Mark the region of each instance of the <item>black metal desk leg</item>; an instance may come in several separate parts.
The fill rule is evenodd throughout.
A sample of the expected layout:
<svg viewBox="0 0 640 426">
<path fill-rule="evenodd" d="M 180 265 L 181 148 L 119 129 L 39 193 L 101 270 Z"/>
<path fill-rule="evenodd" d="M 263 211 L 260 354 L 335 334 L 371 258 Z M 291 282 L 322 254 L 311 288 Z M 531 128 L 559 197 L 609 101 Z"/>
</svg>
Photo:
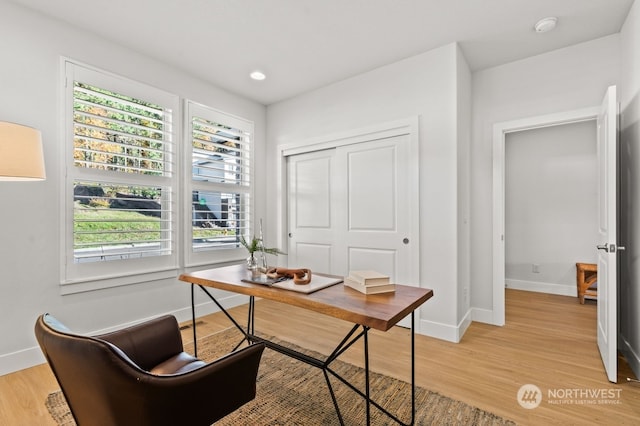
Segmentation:
<svg viewBox="0 0 640 426">
<path fill-rule="evenodd" d="M 254 334 L 254 324 L 255 318 L 254 314 L 255 310 L 255 300 L 254 296 L 250 296 L 248 309 L 247 328 L 247 332 L 250 336 Z"/>
<path fill-rule="evenodd" d="M 363 326 L 364 334 L 363 333 L 364 343 L 364 350 L 365 372 L 365 384 L 366 406 L 366 424 L 370 426 L 371 407 L 370 386 L 370 382 L 369 378 L 370 374 L 369 367 L 368 339 L 368 327 Z"/>
<path fill-rule="evenodd" d="M 195 284 L 191 284 L 191 297 L 192 319 L 193 336 L 194 352 L 194 356 L 197 357 L 197 344 L 196 327 L 195 306 L 194 285 Z"/>
<path fill-rule="evenodd" d="M 415 332 L 414 315 L 415 311 L 412 311 L 411 316 L 411 375 L 412 397 L 412 403 L 411 420 L 410 425 L 414 425 L 415 421 L 415 395 L 416 391 L 415 380 Z"/>
</svg>

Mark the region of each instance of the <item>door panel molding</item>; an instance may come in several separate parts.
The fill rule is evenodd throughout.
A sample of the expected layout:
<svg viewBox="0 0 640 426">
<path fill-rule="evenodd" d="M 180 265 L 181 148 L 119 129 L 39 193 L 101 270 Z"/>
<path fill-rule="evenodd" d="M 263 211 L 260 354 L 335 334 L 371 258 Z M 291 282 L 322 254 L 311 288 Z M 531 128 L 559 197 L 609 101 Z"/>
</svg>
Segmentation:
<svg viewBox="0 0 640 426">
<path fill-rule="evenodd" d="M 349 198 L 347 227 L 349 231 L 356 230 L 394 231 L 397 225 L 396 208 L 398 195 L 395 191 L 398 171 L 396 165 L 397 150 L 395 144 L 369 148 L 365 150 L 347 153 L 347 167 L 349 171 L 347 175 Z M 371 167 L 375 167 L 379 172 L 372 177 L 364 172 Z M 372 201 L 368 195 L 375 191 L 379 198 Z M 376 214 L 370 214 L 375 210 Z"/>
</svg>

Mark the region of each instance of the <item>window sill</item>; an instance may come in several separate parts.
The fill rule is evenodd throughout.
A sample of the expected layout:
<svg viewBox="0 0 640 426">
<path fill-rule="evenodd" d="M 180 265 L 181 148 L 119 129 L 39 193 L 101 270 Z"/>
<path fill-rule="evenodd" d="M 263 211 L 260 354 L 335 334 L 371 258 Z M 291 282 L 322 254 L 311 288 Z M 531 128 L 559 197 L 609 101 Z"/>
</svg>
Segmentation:
<svg viewBox="0 0 640 426">
<path fill-rule="evenodd" d="M 136 284 L 165 279 L 174 278 L 178 276 L 178 268 L 169 269 L 145 273 L 141 273 L 123 276 L 117 276 L 74 281 L 69 281 L 61 283 L 60 288 L 61 295 L 66 295 L 111 288 Z"/>
</svg>

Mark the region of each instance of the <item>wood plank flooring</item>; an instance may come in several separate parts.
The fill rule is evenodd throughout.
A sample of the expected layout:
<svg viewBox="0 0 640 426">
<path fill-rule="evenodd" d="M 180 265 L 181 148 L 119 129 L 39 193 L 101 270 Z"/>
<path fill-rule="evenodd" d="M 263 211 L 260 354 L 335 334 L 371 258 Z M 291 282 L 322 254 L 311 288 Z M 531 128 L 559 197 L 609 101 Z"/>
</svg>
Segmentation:
<svg viewBox="0 0 640 426">
<path fill-rule="evenodd" d="M 511 419 L 522 425 L 573 424 L 577 425 L 640 424 L 640 384 L 626 382 L 626 377 L 634 377 L 624 362 L 620 363 L 618 385 L 607 381 L 597 349 L 595 332 L 596 322 L 596 307 L 593 301 L 580 306 L 576 298 L 512 290 L 507 290 L 506 325 L 501 328 L 473 322 L 461 342 L 456 344 L 416 335 L 416 380 L 418 385 Z M 319 352 L 328 353 L 350 328 L 348 323 L 303 310 L 264 300 L 256 302 L 256 329 Z M 0 425 L 54 425 L 44 406 L 46 395 L 59 387 L 45 364 L 0 377 Z M 407 380 L 409 372 L 409 330 L 395 327 L 386 333 L 371 331 L 370 336 L 372 370 Z M 534 384 L 542 390 L 543 402 L 536 409 L 523 409 L 515 399 L 519 388 L 525 384 Z M 220 313 L 202 317 L 197 329 L 199 338 L 229 326 L 228 321 Z M 620 397 L 606 400 L 615 404 L 606 404 L 575 393 L 595 392 L 600 389 L 613 389 Z M 356 345 L 341 357 L 351 363 L 362 365 L 361 345 Z M 549 391 L 559 393 L 574 392 L 574 397 L 556 398 L 554 405 L 548 401 Z M 237 318 L 245 320 L 246 307 L 232 309 Z M 191 328 L 183 330 L 184 342 L 192 341 Z"/>
</svg>

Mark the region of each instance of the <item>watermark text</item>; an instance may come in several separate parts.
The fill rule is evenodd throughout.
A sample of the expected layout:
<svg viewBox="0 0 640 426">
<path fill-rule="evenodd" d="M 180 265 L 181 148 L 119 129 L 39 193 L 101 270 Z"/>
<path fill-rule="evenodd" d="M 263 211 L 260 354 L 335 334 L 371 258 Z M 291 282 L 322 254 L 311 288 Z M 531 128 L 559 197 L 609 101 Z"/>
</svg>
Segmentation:
<svg viewBox="0 0 640 426">
<path fill-rule="evenodd" d="M 536 408 L 543 402 L 550 405 L 617 405 L 622 403 L 621 399 L 622 389 L 606 388 L 560 388 L 548 389 L 545 394 L 536 385 L 530 384 L 525 384 L 518 389 L 517 397 L 517 401 L 523 408 L 530 409 Z"/>
</svg>

